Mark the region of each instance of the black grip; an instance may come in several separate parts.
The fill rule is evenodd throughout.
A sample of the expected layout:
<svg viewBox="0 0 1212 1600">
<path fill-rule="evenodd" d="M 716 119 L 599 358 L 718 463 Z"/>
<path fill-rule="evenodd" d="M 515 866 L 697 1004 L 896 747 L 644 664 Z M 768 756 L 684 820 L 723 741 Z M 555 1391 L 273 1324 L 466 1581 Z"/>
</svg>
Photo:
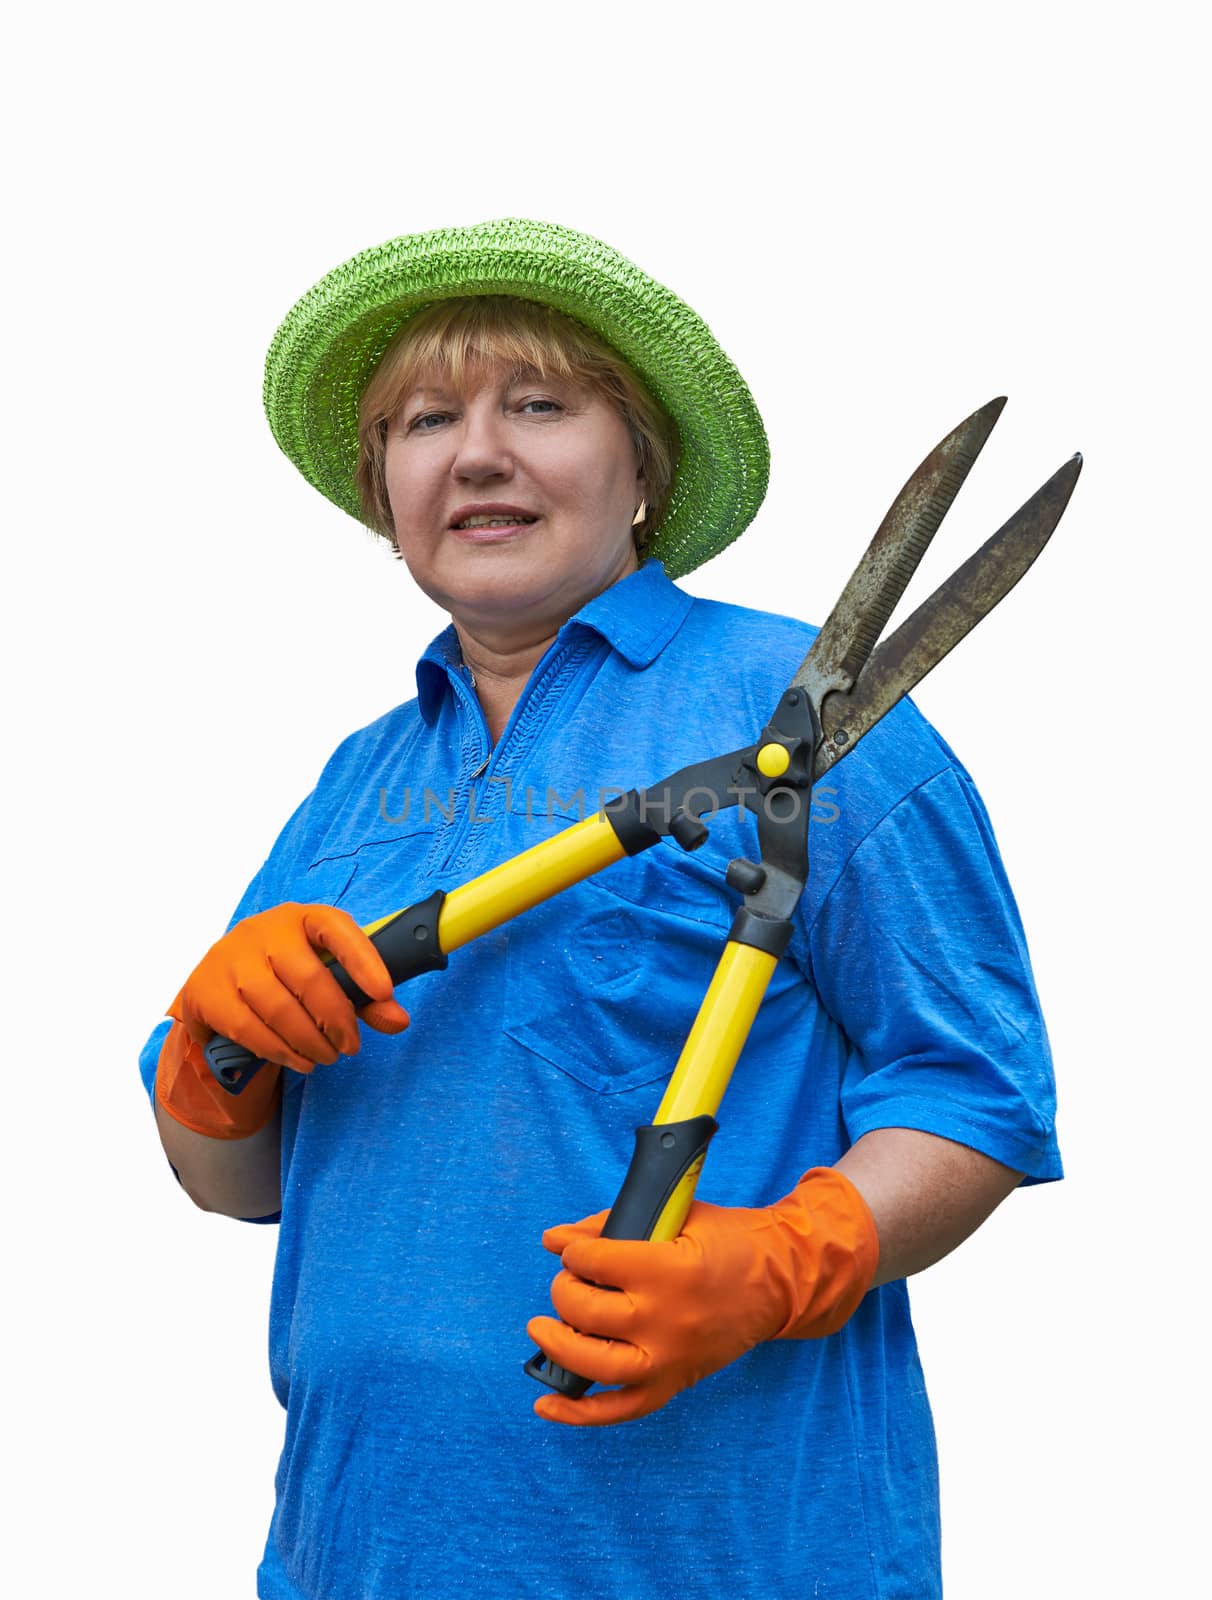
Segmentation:
<svg viewBox="0 0 1212 1600">
<path fill-rule="evenodd" d="M 633 1155 L 624 1181 L 600 1235 L 604 1238 L 624 1240 L 649 1240 L 678 1185 L 694 1163 L 702 1160 L 719 1125 L 711 1115 L 703 1115 L 677 1123 L 645 1125 L 636 1129 Z M 591 1386 L 593 1382 L 568 1371 L 539 1351 L 523 1366 L 527 1375 L 569 1397 L 580 1398 Z"/>
<path fill-rule="evenodd" d="M 370 936 L 370 941 L 382 957 L 395 987 L 422 973 L 446 968 L 449 960 L 440 947 L 437 924 L 446 892 L 439 890 L 425 900 L 401 911 Z M 261 1067 L 263 1061 L 245 1047 L 228 1038 L 216 1034 L 205 1047 L 205 1056 L 212 1073 L 225 1090 L 234 1095 L 240 1094 Z M 339 986 L 357 1010 L 372 1002 L 338 962 L 328 968 Z"/>
</svg>

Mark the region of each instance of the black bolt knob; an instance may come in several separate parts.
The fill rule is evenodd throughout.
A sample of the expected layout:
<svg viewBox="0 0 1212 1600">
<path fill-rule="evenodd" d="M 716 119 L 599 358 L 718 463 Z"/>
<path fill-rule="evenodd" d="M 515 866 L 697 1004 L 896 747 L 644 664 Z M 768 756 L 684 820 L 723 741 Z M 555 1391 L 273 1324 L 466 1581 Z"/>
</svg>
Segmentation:
<svg viewBox="0 0 1212 1600">
<path fill-rule="evenodd" d="M 759 864 L 743 858 L 737 858 L 730 862 L 726 872 L 726 880 L 731 887 L 745 895 L 756 893 L 763 887 L 767 875 L 765 869 Z"/>
<path fill-rule="evenodd" d="M 692 851 L 700 847 L 709 838 L 709 830 L 703 822 L 680 807 L 670 818 L 670 832 L 676 841 L 684 850 Z"/>
</svg>

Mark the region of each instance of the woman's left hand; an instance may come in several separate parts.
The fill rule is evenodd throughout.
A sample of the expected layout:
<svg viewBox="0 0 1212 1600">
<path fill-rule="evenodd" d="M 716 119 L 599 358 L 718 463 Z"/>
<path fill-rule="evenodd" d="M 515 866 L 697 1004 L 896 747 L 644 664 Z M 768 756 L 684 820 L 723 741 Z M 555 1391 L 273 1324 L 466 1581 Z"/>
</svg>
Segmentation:
<svg viewBox="0 0 1212 1600">
<path fill-rule="evenodd" d="M 553 1362 L 598 1384 L 623 1386 L 575 1400 L 554 1393 L 541 1396 L 533 1408 L 542 1418 L 574 1425 L 604 1425 L 635 1419 L 657 1410 L 677 1393 L 735 1360 L 762 1341 L 779 1337 L 818 1338 L 842 1328 L 869 1287 L 878 1262 L 878 1240 L 871 1215 L 858 1190 L 835 1168 L 809 1171 L 789 1196 L 767 1208 L 724 1208 L 695 1201 L 678 1238 L 664 1243 L 599 1238 L 607 1213 L 546 1231 L 543 1245 L 563 1260 L 552 1287 L 552 1302 L 561 1320 L 537 1316 L 527 1325 L 529 1334 Z"/>
</svg>

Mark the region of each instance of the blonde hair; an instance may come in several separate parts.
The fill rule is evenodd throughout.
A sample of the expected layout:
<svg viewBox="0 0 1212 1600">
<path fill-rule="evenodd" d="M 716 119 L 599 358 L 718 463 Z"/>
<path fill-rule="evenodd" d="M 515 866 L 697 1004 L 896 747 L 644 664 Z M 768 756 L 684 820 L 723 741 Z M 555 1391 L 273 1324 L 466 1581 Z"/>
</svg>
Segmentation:
<svg viewBox="0 0 1212 1600">
<path fill-rule="evenodd" d="M 616 407 L 630 430 L 645 488 L 646 513 L 633 532 L 641 558 L 666 506 L 680 447 L 675 426 L 629 366 L 597 336 L 549 306 L 508 296 L 452 298 L 427 308 L 409 320 L 383 355 L 362 397 L 359 419 L 356 482 L 366 523 L 395 546 L 394 526 L 386 490 L 385 459 L 388 424 L 422 375 L 440 374 L 459 385 L 467 372 L 491 363 L 558 377 L 592 389 Z"/>
</svg>

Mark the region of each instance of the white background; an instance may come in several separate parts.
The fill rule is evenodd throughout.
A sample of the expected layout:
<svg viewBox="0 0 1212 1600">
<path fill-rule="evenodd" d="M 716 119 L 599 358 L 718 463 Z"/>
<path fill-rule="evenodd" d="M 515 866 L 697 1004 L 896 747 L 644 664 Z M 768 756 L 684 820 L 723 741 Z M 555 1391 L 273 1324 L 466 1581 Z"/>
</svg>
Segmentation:
<svg viewBox="0 0 1212 1600">
<path fill-rule="evenodd" d="M 273 1233 L 197 1213 L 171 1183 L 133 1067 L 137 1050 L 339 737 L 412 693 L 414 659 L 442 621 L 373 540 L 311 490 L 277 452 L 260 413 L 260 362 L 277 322 L 298 295 L 339 260 L 398 233 L 522 214 L 599 234 L 699 309 L 750 382 L 773 440 L 772 490 L 751 532 L 687 582 L 691 591 L 820 620 L 907 472 L 959 417 L 1001 391 L 1011 403 L 922 571 L 919 598 L 1076 448 L 1087 466 L 1061 530 L 1024 584 L 918 694 L 984 791 L 1020 901 L 1055 1044 L 1068 1181 L 1014 1196 L 976 1239 L 914 1286 L 920 1337 L 939 1428 L 950 1600 L 1194 1594 L 1206 1569 L 1197 1546 L 1207 1345 L 1195 1232 L 1205 1115 L 1202 844 L 1193 783 L 1202 772 L 1207 490 L 1206 82 L 1188 6 L 926 4 L 443 6 L 61 6 L 19 26 L 8 68 L 5 390 L 9 850 L 6 1116 L 10 1298 L 6 1591 L 60 1597 L 112 1587 L 132 1600 L 251 1595 L 282 1427 L 263 1360 Z"/>
</svg>

